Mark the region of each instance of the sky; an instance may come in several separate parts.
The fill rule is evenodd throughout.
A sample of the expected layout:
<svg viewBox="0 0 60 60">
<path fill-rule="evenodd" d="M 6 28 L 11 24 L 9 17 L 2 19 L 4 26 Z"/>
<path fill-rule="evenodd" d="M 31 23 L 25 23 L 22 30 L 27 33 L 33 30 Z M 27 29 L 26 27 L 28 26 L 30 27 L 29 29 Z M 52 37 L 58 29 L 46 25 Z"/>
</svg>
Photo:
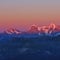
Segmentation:
<svg viewBox="0 0 60 60">
<path fill-rule="evenodd" d="M 11 27 L 14 27 L 22 29 L 26 29 L 32 25 L 33 24 L 40 25 L 38 26 L 46 25 L 50 24 L 52 22 L 56 24 L 60 24 L 60 0 L 0 0 L 0 30 Z"/>
</svg>

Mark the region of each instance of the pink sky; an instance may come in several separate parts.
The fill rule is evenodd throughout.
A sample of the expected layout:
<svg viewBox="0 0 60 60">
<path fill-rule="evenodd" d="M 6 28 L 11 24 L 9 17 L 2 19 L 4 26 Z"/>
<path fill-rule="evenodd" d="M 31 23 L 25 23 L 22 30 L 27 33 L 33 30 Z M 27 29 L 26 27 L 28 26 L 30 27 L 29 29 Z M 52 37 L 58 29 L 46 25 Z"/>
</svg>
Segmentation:
<svg viewBox="0 0 60 60">
<path fill-rule="evenodd" d="M 1 1 L 0 2 L 0 29 L 10 27 L 15 27 L 20 28 L 24 29 L 22 28 L 27 28 L 33 24 L 36 24 L 40 26 L 43 25 L 47 25 L 51 23 L 52 22 L 56 24 L 60 24 L 60 1 L 58 0 L 49 0 L 51 1 L 45 0 L 39 0 L 41 1 L 37 0 L 19 0 L 21 1 L 17 0 L 5 0 L 7 1 L 3 0 Z"/>
</svg>

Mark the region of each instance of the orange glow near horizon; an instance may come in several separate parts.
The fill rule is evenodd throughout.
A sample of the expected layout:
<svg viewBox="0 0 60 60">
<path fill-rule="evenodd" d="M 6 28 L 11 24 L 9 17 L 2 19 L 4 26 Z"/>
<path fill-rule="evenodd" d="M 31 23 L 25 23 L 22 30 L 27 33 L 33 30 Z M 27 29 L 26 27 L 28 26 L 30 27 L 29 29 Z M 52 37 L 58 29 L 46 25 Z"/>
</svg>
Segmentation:
<svg viewBox="0 0 60 60">
<path fill-rule="evenodd" d="M 27 1 L 29 0 L 24 0 L 20 1 L 16 0 L 12 1 L 13 0 L 7 1 L 9 0 L 5 1 L 1 1 L 0 4 L 0 28 L 14 27 L 21 28 L 21 27 L 26 28 L 30 27 L 32 24 L 36 24 L 40 26 L 45 25 L 47 25 L 51 23 L 52 22 L 56 24 L 60 25 L 60 2 L 59 4 L 60 1 L 54 1 L 56 0 L 51 1 L 53 0 L 48 1 L 46 0 L 46 3 L 45 0 L 41 1 L 37 0 L 38 1 L 33 0 Z"/>
</svg>

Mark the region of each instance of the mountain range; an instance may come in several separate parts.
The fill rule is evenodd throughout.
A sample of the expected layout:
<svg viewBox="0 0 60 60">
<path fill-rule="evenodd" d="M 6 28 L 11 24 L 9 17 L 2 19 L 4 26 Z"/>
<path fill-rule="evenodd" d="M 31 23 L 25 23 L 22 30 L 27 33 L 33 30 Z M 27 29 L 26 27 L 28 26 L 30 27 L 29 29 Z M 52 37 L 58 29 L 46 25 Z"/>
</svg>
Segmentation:
<svg viewBox="0 0 60 60">
<path fill-rule="evenodd" d="M 14 28 L 10 28 L 4 31 L 3 33 L 10 34 L 17 34 L 15 35 L 20 34 L 18 35 L 27 34 L 36 34 L 40 35 L 43 34 L 47 35 L 48 34 L 49 35 L 57 33 L 60 34 L 60 26 L 58 25 L 56 25 L 52 23 L 50 25 L 46 26 L 40 26 L 40 27 L 36 25 L 32 25 L 27 31 L 21 31 L 18 29 Z"/>
</svg>

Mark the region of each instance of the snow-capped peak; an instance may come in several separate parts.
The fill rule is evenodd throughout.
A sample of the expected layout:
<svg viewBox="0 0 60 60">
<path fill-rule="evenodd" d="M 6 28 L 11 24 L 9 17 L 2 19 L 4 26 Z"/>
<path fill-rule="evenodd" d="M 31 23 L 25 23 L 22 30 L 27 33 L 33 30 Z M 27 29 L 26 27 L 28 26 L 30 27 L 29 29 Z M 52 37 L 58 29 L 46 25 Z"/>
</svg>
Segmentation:
<svg viewBox="0 0 60 60">
<path fill-rule="evenodd" d="M 5 31 L 7 34 L 11 34 L 16 33 L 14 34 L 18 34 L 22 33 L 18 30 L 14 28 L 10 28 Z"/>
<path fill-rule="evenodd" d="M 31 26 L 29 30 L 30 33 L 36 33 L 40 30 L 38 30 L 38 26 L 34 24 L 34 25 Z"/>
</svg>

